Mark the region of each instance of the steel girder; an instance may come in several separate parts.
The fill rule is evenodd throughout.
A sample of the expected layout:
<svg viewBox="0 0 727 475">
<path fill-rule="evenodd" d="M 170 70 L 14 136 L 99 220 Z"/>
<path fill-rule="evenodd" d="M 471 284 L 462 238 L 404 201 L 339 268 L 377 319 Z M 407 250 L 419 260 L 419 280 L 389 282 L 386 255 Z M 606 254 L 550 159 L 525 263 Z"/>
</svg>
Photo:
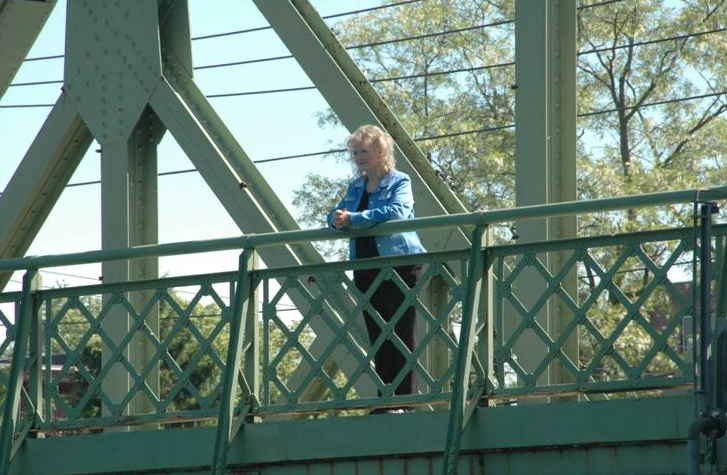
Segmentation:
<svg viewBox="0 0 727 475">
<path fill-rule="evenodd" d="M 58 0 L 39 1 L 35 0 L 0 0 L 0 98 L 3 96 L 43 27 Z"/>
<path fill-rule="evenodd" d="M 516 0 L 515 52 L 516 66 L 516 205 L 523 206 L 576 200 L 575 137 L 576 114 L 575 97 L 576 39 L 576 7 L 574 2 L 556 1 L 532 2 L 525 0 Z M 517 221 L 519 242 L 533 242 L 574 237 L 576 232 L 575 217 Z M 550 304 L 538 315 L 538 321 L 557 338 L 569 319 L 569 310 L 562 304 Z M 535 337 L 523 341 L 519 350 L 522 364 L 529 366 L 535 364 L 545 349 Z M 533 303 L 543 285 L 536 273 L 526 273 L 522 281 L 524 304 L 529 305 Z M 565 382 L 569 381 L 569 373 L 558 364 L 543 377 Z M 557 252 L 547 256 L 549 270 L 556 272 L 564 265 L 564 257 Z M 577 337 L 571 337 L 566 351 L 573 359 L 577 354 Z M 573 272 L 564 286 L 570 292 L 574 293 L 576 284 Z"/>
</svg>

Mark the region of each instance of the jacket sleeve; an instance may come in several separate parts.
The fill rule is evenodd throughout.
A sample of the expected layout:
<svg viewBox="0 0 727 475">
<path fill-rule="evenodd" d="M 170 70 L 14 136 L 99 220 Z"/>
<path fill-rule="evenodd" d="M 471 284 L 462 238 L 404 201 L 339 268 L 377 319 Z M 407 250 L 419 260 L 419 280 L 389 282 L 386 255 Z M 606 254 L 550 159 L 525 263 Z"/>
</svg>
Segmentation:
<svg viewBox="0 0 727 475">
<path fill-rule="evenodd" d="M 408 176 L 405 176 L 391 187 L 389 199 L 385 204 L 359 212 L 351 212 L 351 228 L 358 229 L 370 227 L 380 222 L 396 219 L 406 219 L 410 217 L 414 204 L 411 182 Z"/>
<path fill-rule="evenodd" d="M 334 213 L 337 210 L 343 209 L 345 206 L 345 198 L 348 194 L 348 188 L 346 192 L 346 193 L 339 203 L 335 208 L 330 211 L 327 217 L 327 222 L 329 228 L 336 230 L 340 230 L 336 228 L 335 228 L 333 219 Z"/>
</svg>

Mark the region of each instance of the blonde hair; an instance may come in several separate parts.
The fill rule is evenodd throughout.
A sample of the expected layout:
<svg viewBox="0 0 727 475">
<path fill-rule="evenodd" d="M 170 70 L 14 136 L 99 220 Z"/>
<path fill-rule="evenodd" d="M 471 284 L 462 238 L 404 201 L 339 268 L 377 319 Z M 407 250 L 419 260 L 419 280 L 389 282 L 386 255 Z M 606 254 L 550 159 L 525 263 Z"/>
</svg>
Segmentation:
<svg viewBox="0 0 727 475">
<path fill-rule="evenodd" d="M 380 165 L 386 173 L 395 168 L 394 147 L 393 138 L 385 131 L 375 125 L 363 125 L 356 129 L 346 140 L 346 147 L 350 153 L 358 146 L 368 143 L 375 143 L 378 147 L 381 153 L 381 160 Z M 364 172 L 357 170 L 360 175 Z"/>
</svg>

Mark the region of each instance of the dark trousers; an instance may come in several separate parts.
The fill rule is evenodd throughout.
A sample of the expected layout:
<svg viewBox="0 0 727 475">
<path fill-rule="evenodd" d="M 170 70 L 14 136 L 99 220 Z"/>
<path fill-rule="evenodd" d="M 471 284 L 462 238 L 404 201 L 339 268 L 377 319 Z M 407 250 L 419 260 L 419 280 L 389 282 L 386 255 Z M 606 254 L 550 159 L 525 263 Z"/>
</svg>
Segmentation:
<svg viewBox="0 0 727 475">
<path fill-rule="evenodd" d="M 374 356 L 375 367 L 378 375 L 384 383 L 392 383 L 406 363 L 406 356 L 391 342 L 391 334 L 384 342 Z M 404 301 L 405 295 L 392 280 L 386 279 L 380 284 L 371 297 L 370 302 L 385 322 L 389 322 Z M 395 325 L 394 331 L 411 352 L 415 345 L 415 306 L 408 306 Z M 359 291 L 363 293 L 367 291 L 379 273 L 380 269 L 366 269 L 354 271 L 354 282 Z M 363 314 L 370 340 L 372 344 L 376 341 L 382 332 L 381 328 L 371 316 L 369 312 L 364 310 Z M 410 370 L 396 389 L 394 394 L 411 394 L 416 386 L 415 373 Z M 399 266 L 394 269 L 410 289 L 416 284 L 416 276 L 414 272 L 414 266 Z"/>
</svg>

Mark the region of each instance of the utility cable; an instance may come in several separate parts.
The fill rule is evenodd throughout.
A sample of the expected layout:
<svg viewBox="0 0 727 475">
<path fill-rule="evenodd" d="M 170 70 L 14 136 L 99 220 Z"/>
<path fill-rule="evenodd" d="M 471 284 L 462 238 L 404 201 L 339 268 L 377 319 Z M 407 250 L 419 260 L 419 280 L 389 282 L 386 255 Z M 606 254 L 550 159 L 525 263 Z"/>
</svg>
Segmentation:
<svg viewBox="0 0 727 475">
<path fill-rule="evenodd" d="M 715 97 L 727 94 L 727 90 L 722 91 L 686 97 L 672 99 L 652 102 L 638 105 L 618 107 L 610 109 L 589 112 L 578 114 L 578 117 L 586 117 L 603 114 L 615 112 L 623 110 L 637 109 L 682 102 L 712 97 Z"/>
<path fill-rule="evenodd" d="M 597 7 L 605 6 L 611 4 L 624 2 L 626 0 L 606 0 L 604 1 L 587 5 L 583 5 L 576 8 L 579 10 L 583 10 L 592 8 Z"/>
<path fill-rule="evenodd" d="M 415 3 L 418 3 L 424 0 L 407 0 L 398 2 L 379 6 L 356 10 L 349 11 L 323 16 L 322 19 L 328 19 L 370 12 L 372 11 L 385 9 L 402 6 Z M 253 32 L 263 31 L 272 29 L 272 26 L 261 26 L 252 28 L 227 32 L 213 34 L 194 37 L 191 38 L 192 41 L 202 40 L 222 37 L 243 34 Z"/>
<path fill-rule="evenodd" d="M 727 31 L 727 27 L 721 27 L 716 29 L 699 32 L 685 34 L 658 39 L 646 40 L 629 44 L 616 45 L 608 47 L 596 48 L 589 50 L 578 52 L 578 56 L 586 55 L 623 49 L 634 47 L 638 47 L 670 41 L 674 41 L 696 37 L 704 36 L 717 33 L 722 33 Z"/>
<path fill-rule="evenodd" d="M 449 70 L 432 72 L 381 78 L 373 78 L 368 81 L 372 83 L 387 82 L 437 76 L 468 72 L 474 72 L 484 70 L 508 67 L 514 66 L 515 62 L 509 62 L 505 63 L 501 63 Z M 247 91 L 206 95 L 207 98 L 220 98 L 271 94 L 309 90 L 315 90 L 316 86 L 311 85 L 307 86 Z"/>
<path fill-rule="evenodd" d="M 506 20 L 500 20 L 495 22 L 449 30 L 405 37 L 359 44 L 346 46 L 346 50 L 351 50 L 404 42 L 408 41 L 425 39 L 447 35 L 472 31 L 486 28 L 506 25 L 515 23 L 515 19 L 510 19 Z"/>
<path fill-rule="evenodd" d="M 64 80 L 50 80 L 48 81 L 37 81 L 33 82 L 15 83 L 10 84 L 9 87 L 35 86 L 37 85 L 58 84 L 62 84 Z"/>
<path fill-rule="evenodd" d="M 634 47 L 639 47 L 671 41 L 675 41 L 726 32 L 727 26 L 715 29 L 673 36 L 664 38 L 648 40 L 627 44 L 604 47 L 581 51 L 576 54 L 580 56 Z M 462 32 L 486 27 L 511 23 L 515 20 L 507 20 L 499 22 L 421 35 L 350 46 L 346 49 L 354 49 L 411 40 Z M 389 81 L 453 73 L 464 71 L 473 71 L 514 65 L 514 61 L 478 67 L 431 73 L 424 73 L 390 78 L 372 79 L 371 82 Z M 195 70 L 211 69 L 267 62 L 294 58 L 293 54 L 246 60 L 212 64 L 194 67 Z M 54 80 L 50 81 L 40 81 L 10 84 L 10 87 L 31 86 L 53 84 L 62 84 L 63 80 Z M 312 89 L 312 87 L 300 87 L 296 88 L 288 88 L 277 90 L 271 90 L 268 92 L 285 92 Z M 229 96 L 262 94 L 269 91 L 253 91 L 248 93 L 234 93 Z M 32 105 L 27 107 L 45 107 L 48 105 Z M 212 97 L 229 97 L 221 94 Z"/>
<path fill-rule="evenodd" d="M 412 140 L 419 142 L 429 141 L 461 136 L 490 132 L 515 128 L 515 124 L 506 124 L 506 125 L 483 128 L 436 135 L 418 137 Z M 317 156 L 347 152 L 347 149 L 340 148 L 302 154 L 291 155 L 255 160 L 252 161 L 256 164 L 265 163 Z M 187 169 L 158 173 L 158 176 L 162 176 L 193 173 L 198 172 L 194 167 L 193 169 Z M 101 184 L 100 180 L 88 181 L 66 184 L 66 188 Z"/>
<path fill-rule="evenodd" d="M 42 61 L 46 60 L 59 59 L 66 57 L 63 53 L 58 55 L 44 56 L 37 57 L 33 57 L 24 59 L 24 62 Z"/>
<path fill-rule="evenodd" d="M 10 105 L 0 105 L 0 108 L 9 108 L 7 109 L 14 108 L 51 108 L 55 105 L 53 104 L 14 104 Z"/>
<path fill-rule="evenodd" d="M 322 19 L 329 19 L 358 14 L 379 10 L 402 6 L 421 2 L 422 0 L 405 0 L 399 2 L 362 9 L 349 11 L 323 16 Z M 195 41 L 223 37 L 262 31 L 273 29 L 269 26 L 263 26 L 227 32 L 191 37 L 191 41 Z M 46 56 L 26 58 L 25 62 L 48 60 L 64 58 L 64 54 Z"/>
<path fill-rule="evenodd" d="M 351 50 L 409 41 L 429 38 L 471 31 L 514 23 L 515 20 L 503 20 L 497 22 L 441 31 L 425 34 L 405 37 L 347 46 L 344 49 Z M 288 55 L 274 56 L 254 59 L 212 64 L 194 67 L 194 70 L 198 70 L 219 68 L 283 60 L 288 59 L 293 59 L 294 55 Z"/>
</svg>

